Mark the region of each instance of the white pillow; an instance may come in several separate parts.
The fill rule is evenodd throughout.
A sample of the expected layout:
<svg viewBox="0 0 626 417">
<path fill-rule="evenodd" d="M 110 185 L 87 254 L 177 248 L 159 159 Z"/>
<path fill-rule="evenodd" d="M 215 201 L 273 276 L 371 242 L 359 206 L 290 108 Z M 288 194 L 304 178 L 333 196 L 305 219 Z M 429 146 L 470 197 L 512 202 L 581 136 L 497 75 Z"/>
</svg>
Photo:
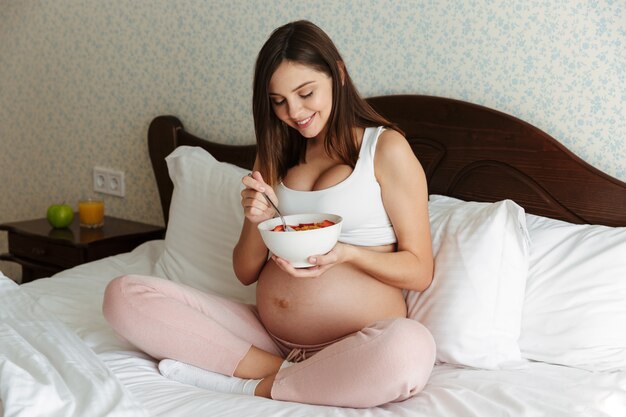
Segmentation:
<svg viewBox="0 0 626 417">
<path fill-rule="evenodd" d="M 220 162 L 200 147 L 180 146 L 166 158 L 169 174 L 174 186 L 169 215 L 169 220 L 165 238 L 165 249 L 155 265 L 154 274 L 209 292 L 248 303 L 255 303 L 255 285 L 245 286 L 236 278 L 232 265 L 232 251 L 238 239 L 244 219 L 240 193 L 243 187 L 241 180 L 249 171 L 230 164 Z"/>
<path fill-rule="evenodd" d="M 410 317 L 421 322 L 431 331 L 437 346 L 437 361 L 484 369 L 503 369 L 525 367 L 525 361 L 521 357 L 518 342 L 528 264 L 529 244 L 525 224 L 524 210 L 510 199 L 495 203 L 466 202 L 442 196 L 433 195 L 430 199 L 429 207 L 435 266 L 434 278 L 430 287 L 422 293 L 409 291 L 406 298 Z"/>
<path fill-rule="evenodd" d="M 540 216 L 527 215 L 527 223 L 532 242 L 530 264 L 520 342 L 523 356 L 530 359 L 596 371 L 626 370 L 626 227 L 611 227 L 596 225 L 577 225 Z"/>
</svg>

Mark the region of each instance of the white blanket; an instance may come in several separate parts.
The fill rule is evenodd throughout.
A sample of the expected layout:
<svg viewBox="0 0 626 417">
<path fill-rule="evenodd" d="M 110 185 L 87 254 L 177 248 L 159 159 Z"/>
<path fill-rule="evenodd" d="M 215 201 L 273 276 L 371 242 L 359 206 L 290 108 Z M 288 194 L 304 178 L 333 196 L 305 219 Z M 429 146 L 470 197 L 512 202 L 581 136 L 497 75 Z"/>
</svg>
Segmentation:
<svg viewBox="0 0 626 417">
<path fill-rule="evenodd" d="M 31 417 L 42 416 L 50 417 L 85 416 L 147 416 L 143 410 L 127 392 L 125 388 L 97 356 L 77 335 L 45 309 L 11 280 L 0 273 L 0 397 L 2 401 L 2 415 Z"/>
<path fill-rule="evenodd" d="M 153 265 L 162 250 L 162 241 L 153 241 L 138 247 L 135 251 L 83 265 L 63 272 L 51 278 L 39 280 L 23 285 L 17 293 L 13 284 L 8 299 L 21 292 L 31 296 L 30 301 L 11 302 L 11 309 L 4 307 L 4 297 L 0 302 L 3 324 L 6 316 L 12 321 L 10 327 L 29 328 L 31 341 L 24 348 L 9 338 L 11 356 L 4 355 L 6 340 L 0 339 L 0 354 L 13 370 L 0 369 L 0 393 L 7 409 L 5 417 L 37 414 L 18 414 L 20 400 L 24 404 L 42 403 L 60 404 L 56 411 L 44 410 L 46 416 L 103 416 L 108 406 L 112 407 L 109 415 L 122 414 L 132 416 L 138 409 L 131 404 L 134 398 L 152 416 L 174 417 L 203 416 L 238 417 L 284 416 L 295 417 L 321 416 L 336 417 L 472 417 L 495 416 L 528 417 L 626 417 L 626 372 L 600 373 L 542 363 L 530 363 L 527 370 L 487 371 L 443 365 L 436 366 L 424 392 L 406 401 L 363 410 L 309 405 L 217 393 L 167 380 L 158 373 L 156 361 L 116 336 L 102 316 L 101 306 L 104 287 L 114 277 L 124 273 L 153 274 Z M 36 335 L 45 334 L 48 340 L 59 332 L 56 323 L 50 330 L 51 322 L 64 324 L 64 338 L 53 339 L 58 348 Z M 28 378 L 34 385 L 19 389 L 12 387 Z M 69 401 L 75 409 L 64 414 L 61 401 Z M 46 310 L 45 317 L 29 315 L 32 310 L 41 311 Z M 123 383 L 124 390 L 103 366 L 101 362 Z M 53 371 L 30 371 L 36 365 Z M 94 354 L 84 351 L 84 343 Z M 53 313 L 57 320 L 52 320 L 48 312 Z M 95 380 L 96 388 L 86 379 Z M 81 374 L 94 376 L 81 379 Z M 70 352 L 71 362 L 64 353 Z M 67 328 L 73 330 L 68 337 Z"/>
</svg>

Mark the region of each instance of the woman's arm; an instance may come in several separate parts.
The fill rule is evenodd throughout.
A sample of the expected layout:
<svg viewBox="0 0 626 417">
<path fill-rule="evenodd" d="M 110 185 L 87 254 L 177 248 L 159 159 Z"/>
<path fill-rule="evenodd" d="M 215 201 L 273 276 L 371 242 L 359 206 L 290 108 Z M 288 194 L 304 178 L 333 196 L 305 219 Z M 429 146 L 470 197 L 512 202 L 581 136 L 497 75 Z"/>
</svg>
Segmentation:
<svg viewBox="0 0 626 417">
<path fill-rule="evenodd" d="M 375 157 L 375 172 L 382 191 L 383 202 L 397 237 L 397 252 L 378 252 L 367 248 L 339 243 L 328 254 L 315 257 L 315 267 L 296 270 L 283 260 L 277 259 L 277 263 L 294 275 L 302 277 L 317 277 L 336 263 L 345 262 L 350 263 L 380 281 L 396 287 L 419 291 L 425 290 L 432 282 L 433 272 L 433 261 L 428 210 L 428 195 L 426 178 L 423 169 L 406 140 L 401 134 L 393 130 L 386 130 L 381 135 L 378 142 Z"/>
<path fill-rule="evenodd" d="M 422 167 L 405 138 L 395 130 L 387 130 L 380 135 L 375 156 L 375 173 L 381 187 L 384 206 L 391 221 L 397 238 L 397 252 L 368 254 L 361 251 L 354 251 L 351 262 L 358 267 L 381 281 L 397 287 L 420 291 L 424 290 L 432 283 L 433 271 L 433 260 L 428 207 L 428 193 L 426 177 Z"/>
<path fill-rule="evenodd" d="M 265 191 L 270 197 L 275 199 L 275 195 L 272 189 L 266 184 L 258 171 L 253 171 L 253 177 L 246 176 L 241 180 L 246 187 L 242 191 L 242 202 L 245 218 L 239 239 L 233 250 L 233 266 L 236 277 L 245 285 L 249 285 L 257 281 L 259 275 L 268 257 L 268 251 L 257 228 L 257 224 L 274 216 L 274 212 L 260 192 Z"/>
</svg>

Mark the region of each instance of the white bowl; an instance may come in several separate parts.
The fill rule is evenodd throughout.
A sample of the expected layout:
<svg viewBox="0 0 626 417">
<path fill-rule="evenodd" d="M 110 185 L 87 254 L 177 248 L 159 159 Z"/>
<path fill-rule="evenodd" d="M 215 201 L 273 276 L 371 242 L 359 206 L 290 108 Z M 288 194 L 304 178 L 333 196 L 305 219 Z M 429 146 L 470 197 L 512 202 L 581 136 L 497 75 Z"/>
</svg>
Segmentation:
<svg viewBox="0 0 626 417">
<path fill-rule="evenodd" d="M 286 223 L 291 226 L 295 226 L 305 223 L 317 223 L 327 220 L 334 222 L 334 225 L 316 229 L 288 232 L 271 230 L 282 223 L 279 217 L 273 218 L 260 223 L 257 226 L 264 242 L 267 247 L 273 254 L 290 262 L 293 267 L 300 268 L 314 266 L 307 261 L 310 256 L 327 254 L 335 245 L 341 232 L 342 220 L 341 216 L 324 213 L 305 213 L 284 216 Z"/>
</svg>

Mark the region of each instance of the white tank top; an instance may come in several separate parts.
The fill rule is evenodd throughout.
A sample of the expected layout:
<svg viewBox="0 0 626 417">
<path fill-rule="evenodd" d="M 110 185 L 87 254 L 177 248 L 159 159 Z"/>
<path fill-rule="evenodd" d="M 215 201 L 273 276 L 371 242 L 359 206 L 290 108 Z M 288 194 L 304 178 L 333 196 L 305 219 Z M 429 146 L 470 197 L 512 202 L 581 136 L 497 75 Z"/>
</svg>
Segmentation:
<svg viewBox="0 0 626 417">
<path fill-rule="evenodd" d="M 301 191 L 289 189 L 281 183 L 276 188 L 276 192 L 279 202 L 279 208 L 283 214 L 311 213 L 329 213 L 338 215 L 343 218 L 342 231 L 338 241 L 350 244 L 362 246 L 376 246 L 397 243 L 397 238 L 383 204 L 380 186 L 375 177 L 374 170 L 374 157 L 378 138 L 383 130 L 383 127 L 365 129 L 358 159 L 353 172 L 343 181 L 326 189 L 311 191 Z"/>
</svg>

